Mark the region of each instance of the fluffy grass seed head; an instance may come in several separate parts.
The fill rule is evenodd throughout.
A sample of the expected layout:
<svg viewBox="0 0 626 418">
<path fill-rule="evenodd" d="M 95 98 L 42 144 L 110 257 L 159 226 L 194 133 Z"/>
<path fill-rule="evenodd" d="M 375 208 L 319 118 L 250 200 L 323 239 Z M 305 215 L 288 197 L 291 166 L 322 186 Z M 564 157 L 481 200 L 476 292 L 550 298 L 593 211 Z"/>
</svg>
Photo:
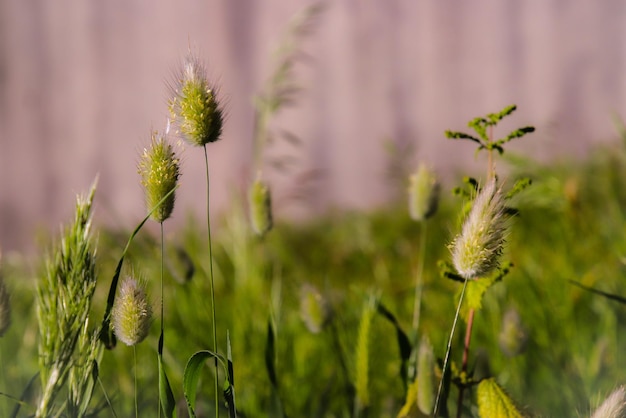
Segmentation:
<svg viewBox="0 0 626 418">
<path fill-rule="evenodd" d="M 132 346 L 137 344 L 144 340 L 148 334 L 152 316 L 152 309 L 147 297 L 145 290 L 142 284 L 132 277 L 127 277 L 122 282 L 112 312 L 114 332 L 118 339 L 127 345 Z"/>
<path fill-rule="evenodd" d="M 171 96 L 169 103 L 170 112 L 175 126 L 182 137 L 191 145 L 202 146 L 218 140 L 222 132 L 223 112 L 221 105 L 217 98 L 216 88 L 209 83 L 205 68 L 195 56 L 189 55 L 184 62 L 182 69 L 176 76 L 174 83 L 170 86 Z"/>
<path fill-rule="evenodd" d="M 591 418 L 626 418 L 626 386 L 621 386 L 611 393 L 592 415 Z"/>
<path fill-rule="evenodd" d="M 141 176 L 141 183 L 144 188 L 146 205 L 148 210 L 152 210 L 172 189 L 176 187 L 180 174 L 180 162 L 175 153 L 171 144 L 166 140 L 165 136 L 160 136 L 157 132 L 153 132 L 151 142 L 150 148 L 144 150 L 138 164 L 138 172 Z M 152 213 L 152 218 L 157 222 L 161 223 L 170 217 L 174 207 L 175 199 L 175 191 Z"/>
<path fill-rule="evenodd" d="M 438 205 L 440 186 L 434 173 L 425 165 L 421 164 L 416 173 L 412 174 L 409 179 L 409 212 L 412 219 L 419 222 L 423 221 L 434 215 L 437 209 Z"/>
<path fill-rule="evenodd" d="M 250 220 L 252 228 L 257 235 L 262 237 L 273 227 L 273 221 L 271 203 L 271 195 L 270 190 L 266 183 L 259 176 L 250 187 L 249 196 L 249 200 Z"/>
<path fill-rule="evenodd" d="M 505 241 L 509 216 L 506 211 L 504 196 L 496 184 L 496 180 L 492 178 L 479 193 L 475 199 L 471 210 L 463 225 L 461 234 L 452 243 L 451 248 L 453 263 L 458 273 L 466 279 L 474 279 L 488 274 L 499 266 L 499 257 L 502 252 Z"/>
</svg>

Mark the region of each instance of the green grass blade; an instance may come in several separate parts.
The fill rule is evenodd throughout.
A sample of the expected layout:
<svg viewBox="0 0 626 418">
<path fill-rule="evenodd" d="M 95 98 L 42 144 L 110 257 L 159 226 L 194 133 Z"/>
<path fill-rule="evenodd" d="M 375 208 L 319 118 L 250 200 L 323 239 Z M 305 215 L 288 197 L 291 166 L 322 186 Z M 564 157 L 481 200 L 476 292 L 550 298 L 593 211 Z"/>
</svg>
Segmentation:
<svg viewBox="0 0 626 418">
<path fill-rule="evenodd" d="M 405 388 L 408 388 L 407 375 L 407 365 L 411 355 L 412 349 L 410 341 L 406 333 L 402 329 L 395 316 L 380 302 L 377 307 L 377 311 L 394 326 L 396 331 L 397 341 L 401 359 L 400 374 Z"/>
<path fill-rule="evenodd" d="M 19 399 L 15 399 L 9 395 L 3 394 L 2 395 L 10 398 L 15 400 L 16 404 L 14 409 L 11 414 L 10 418 L 17 418 L 18 414 L 20 410 L 21 406 L 30 406 L 24 401 L 31 393 L 34 382 L 38 380 L 39 376 L 39 372 L 37 372 L 29 381 L 22 393 Z"/>
<path fill-rule="evenodd" d="M 270 318 L 267 327 L 267 335 L 265 353 L 265 361 L 266 367 L 270 381 L 275 389 L 278 387 L 278 382 L 275 367 L 275 336 L 273 326 Z"/>
<path fill-rule="evenodd" d="M 190 357 L 185 368 L 183 378 L 183 389 L 187 404 L 190 418 L 194 418 L 196 417 L 194 409 L 195 405 L 197 389 L 197 384 L 199 380 L 201 370 L 206 360 L 212 358 L 217 359 L 224 367 L 224 361 L 223 357 L 209 350 L 203 350 L 197 352 Z M 232 380 L 229 374 L 229 382 Z"/>
<path fill-rule="evenodd" d="M 83 397 L 79 407 L 80 416 L 85 416 L 93 395 L 94 390 L 99 376 L 99 368 L 98 363 L 94 360 L 92 362 L 91 379 L 87 380 L 87 385 L 84 391 L 87 395 Z"/>
<path fill-rule="evenodd" d="M 229 413 L 229 418 L 237 418 L 236 409 L 235 395 L 234 376 L 234 368 L 232 358 L 232 352 L 230 338 L 228 330 L 227 333 L 227 343 L 228 379 L 229 386 L 224 390 L 224 394 L 228 405 Z"/>
<path fill-rule="evenodd" d="M 177 186 L 171 190 L 155 205 L 133 231 L 130 236 L 119 260 L 113 277 L 111 283 L 107 299 L 107 304 L 100 332 L 100 339 L 107 349 L 113 349 L 116 344 L 116 338 L 110 325 L 111 313 L 115 301 L 116 291 L 124 260 L 131 243 L 134 238 L 148 220 L 152 214 L 178 187 Z"/>
<path fill-rule="evenodd" d="M 578 282 L 572 280 L 568 280 L 573 284 L 585 290 L 590 292 L 604 297 L 611 300 L 618 302 L 622 304 L 626 304 L 626 298 L 618 295 L 606 292 L 596 289 L 592 287 L 586 286 Z"/>
<path fill-rule="evenodd" d="M 159 389 L 161 401 L 161 406 L 163 411 L 166 418 L 171 418 L 175 417 L 175 399 L 168 379 L 164 368 L 162 355 L 159 352 L 158 357 L 159 385 Z M 191 417 L 195 417 L 195 415 L 190 415 Z"/>
</svg>

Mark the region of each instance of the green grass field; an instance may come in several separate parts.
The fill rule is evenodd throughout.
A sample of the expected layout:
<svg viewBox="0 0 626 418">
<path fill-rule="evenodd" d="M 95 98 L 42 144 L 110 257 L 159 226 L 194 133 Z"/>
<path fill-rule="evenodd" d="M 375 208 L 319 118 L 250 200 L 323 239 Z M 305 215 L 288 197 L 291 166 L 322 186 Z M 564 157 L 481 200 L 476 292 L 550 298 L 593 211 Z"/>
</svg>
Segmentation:
<svg viewBox="0 0 626 418">
<path fill-rule="evenodd" d="M 410 220 L 404 202 L 374 213 L 339 213 L 301 225 L 278 224 L 263 240 L 253 237 L 242 205 L 235 202 L 228 216 L 220 220 L 213 246 L 219 353 L 226 354 L 226 329 L 231 337 L 237 405 L 240 416 L 353 417 L 355 366 L 359 325 L 366 301 L 374 294 L 397 319 L 400 327 L 410 334 L 416 268 L 422 226 Z M 626 144 L 618 143 L 597 150 L 585 160 L 542 165 L 518 158 L 509 158 L 510 176 L 527 175 L 534 183 L 515 200 L 520 213 L 513 221 L 504 257 L 515 264 L 509 275 L 490 289 L 476 315 L 469 364 L 476 377 L 494 376 L 521 408 L 537 417 L 586 416 L 609 392 L 626 380 L 626 306 L 573 285 L 570 280 L 613 294 L 626 295 Z M 192 218 L 181 232 L 166 229 L 165 326 L 164 358 L 171 384 L 182 410 L 182 374 L 186 361 L 196 351 L 209 348 L 212 344 L 206 233 Z M 35 292 L 41 268 L 38 260 L 27 261 L 14 254 L 4 254 L 2 274 L 11 294 L 12 326 L 0 340 L 0 392 L 19 398 L 38 369 Z M 462 201 L 449 193 L 450 185 L 444 186 L 439 211 L 429 220 L 420 334 L 429 336 L 436 358 L 443 358 L 461 284 L 440 277 L 437 262 L 451 259 L 447 246 L 459 228 L 458 214 Z M 380 314 L 372 318 L 369 342 L 369 405 L 364 411 L 371 417 L 396 417 L 406 400 L 395 328 Z M 103 387 L 120 417 L 133 415 L 133 349 L 120 345 L 105 353 L 98 372 L 102 385 L 95 388 L 93 406 L 103 402 Z M 157 318 L 146 341 L 136 346 L 139 416 L 156 417 L 158 397 L 157 346 L 159 327 Z M 99 282 L 94 301 L 93 324 L 101 319 L 110 280 L 129 231 L 98 231 L 97 257 Z M 156 310 L 159 302 L 159 251 L 156 237 L 143 230 L 131 246 L 124 274 L 133 271 L 145 279 Z M 198 394 L 198 416 L 213 416 L 213 368 L 205 366 Z M 500 339 L 504 320 L 513 316 L 518 315 L 518 353 L 507 353 Z M 32 415 L 39 388 L 36 380 L 18 416 Z M 460 363 L 464 323 L 453 340 L 452 362 Z M 312 288 L 320 310 L 306 313 L 303 303 Z M 0 416 L 9 416 L 16 402 L 0 397 Z M 306 324 L 316 314 L 326 320 L 314 334 Z M 274 331 L 273 352 L 268 349 L 268 322 Z M 268 376 L 267 358 L 275 375 L 276 389 Z M 453 387 L 449 402 L 453 411 L 456 395 Z M 105 406 L 98 416 L 114 416 Z"/>
</svg>

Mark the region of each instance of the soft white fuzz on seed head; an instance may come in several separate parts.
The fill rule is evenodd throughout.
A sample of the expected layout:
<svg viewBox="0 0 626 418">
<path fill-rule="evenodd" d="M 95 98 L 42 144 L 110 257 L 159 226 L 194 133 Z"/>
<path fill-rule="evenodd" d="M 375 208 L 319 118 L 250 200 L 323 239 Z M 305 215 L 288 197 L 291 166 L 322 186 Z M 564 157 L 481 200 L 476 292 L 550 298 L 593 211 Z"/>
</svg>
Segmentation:
<svg viewBox="0 0 626 418">
<path fill-rule="evenodd" d="M 591 418 L 626 418 L 626 390 L 625 386 L 621 386 L 611 393 L 592 415 Z"/>
<path fill-rule="evenodd" d="M 137 344 L 144 340 L 148 334 L 152 316 L 152 309 L 147 297 L 145 290 L 141 283 L 131 277 L 127 277 L 122 281 L 116 301 L 112 312 L 114 332 L 118 339 L 127 345 L 132 346 Z"/>
<path fill-rule="evenodd" d="M 178 134 L 189 143 L 196 146 L 203 146 L 209 143 L 217 141 L 221 137 L 223 120 L 223 112 L 221 104 L 217 98 L 217 89 L 209 82 L 206 70 L 200 61 L 194 56 L 190 54 L 187 58 L 170 86 L 171 93 L 169 101 L 169 106 L 173 124 Z"/>
<path fill-rule="evenodd" d="M 144 188 L 146 205 L 147 210 L 151 210 L 167 196 L 168 196 L 152 214 L 151 217 L 160 224 L 170 217 L 174 208 L 175 200 L 175 192 L 171 191 L 177 186 L 180 175 L 180 161 L 166 137 L 158 134 L 157 132 L 152 132 L 151 144 L 149 148 L 144 149 L 138 164 L 138 172 L 141 176 L 141 183 Z"/>
<path fill-rule="evenodd" d="M 499 266 L 499 257 L 502 252 L 505 241 L 509 216 L 506 211 L 504 196 L 496 184 L 496 180 L 492 179 L 484 186 L 475 199 L 471 210 L 462 228 L 462 232 L 454 241 L 451 247 L 453 263 L 458 273 L 465 279 L 474 279 L 487 275 Z"/>
</svg>

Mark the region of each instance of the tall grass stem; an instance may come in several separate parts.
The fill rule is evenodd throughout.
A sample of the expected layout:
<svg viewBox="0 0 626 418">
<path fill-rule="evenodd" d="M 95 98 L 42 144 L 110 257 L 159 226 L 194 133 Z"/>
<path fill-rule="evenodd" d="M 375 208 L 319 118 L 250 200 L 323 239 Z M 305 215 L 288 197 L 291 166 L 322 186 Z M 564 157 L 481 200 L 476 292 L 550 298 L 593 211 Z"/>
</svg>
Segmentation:
<svg viewBox="0 0 626 418">
<path fill-rule="evenodd" d="M 437 418 L 437 413 L 439 408 L 446 372 L 448 366 L 450 355 L 452 342 L 459 316 L 462 304 L 467 286 L 468 281 L 467 278 L 464 282 L 463 286 L 457 307 L 453 323 L 447 345 L 442 371 L 442 376 L 438 388 L 437 395 L 433 412 L 433 417 Z"/>
<path fill-rule="evenodd" d="M 161 301 L 160 312 L 160 329 L 161 343 L 164 344 L 164 255 L 164 229 L 163 222 L 160 222 L 161 249 L 160 282 Z M 158 410 L 158 418 L 162 417 L 161 416 L 161 392 L 159 389 L 157 412 Z"/>
<path fill-rule="evenodd" d="M 205 158 L 207 193 L 207 224 L 208 238 L 209 260 L 210 285 L 213 333 L 213 351 L 217 354 L 217 333 L 215 300 L 214 289 L 213 261 L 212 252 L 211 229 L 210 218 L 210 181 L 207 149 L 205 143 L 203 146 Z M 215 396 L 215 405 L 216 417 L 219 417 L 219 402 L 218 367 L 218 361 L 216 356 L 214 360 L 215 376 L 214 380 Z"/>
<path fill-rule="evenodd" d="M 137 385 L 137 362 L 136 345 L 133 345 L 134 368 L 134 399 L 135 417 L 138 418 L 138 407 L 137 392 L 138 394 Z"/>
</svg>

